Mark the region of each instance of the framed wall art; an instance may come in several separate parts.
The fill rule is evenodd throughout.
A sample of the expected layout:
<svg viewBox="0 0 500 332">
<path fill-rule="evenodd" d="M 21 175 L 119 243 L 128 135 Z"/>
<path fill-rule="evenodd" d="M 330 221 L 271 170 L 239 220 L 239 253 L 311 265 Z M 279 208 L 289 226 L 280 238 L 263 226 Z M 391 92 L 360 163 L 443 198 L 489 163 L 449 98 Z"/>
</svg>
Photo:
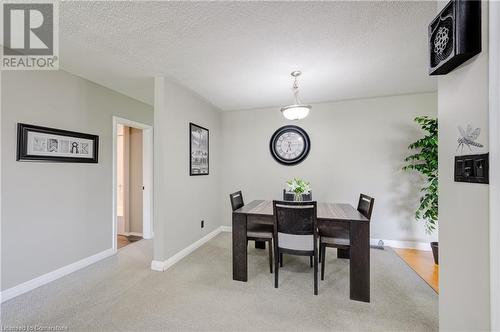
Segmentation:
<svg viewBox="0 0 500 332">
<path fill-rule="evenodd" d="M 95 135 L 32 125 L 22 123 L 18 123 L 17 132 L 17 161 L 40 161 L 59 162 L 82 163 L 98 163 L 98 153 L 99 137 Z"/>
<path fill-rule="evenodd" d="M 209 130 L 193 123 L 190 123 L 189 129 L 190 133 L 190 176 L 203 175 L 209 175 Z"/>
<path fill-rule="evenodd" d="M 481 1 L 455 0 L 451 0 L 443 9 L 431 23 L 428 28 L 429 52 L 429 75 L 443 75 L 448 73 L 472 57 L 481 52 Z"/>
</svg>

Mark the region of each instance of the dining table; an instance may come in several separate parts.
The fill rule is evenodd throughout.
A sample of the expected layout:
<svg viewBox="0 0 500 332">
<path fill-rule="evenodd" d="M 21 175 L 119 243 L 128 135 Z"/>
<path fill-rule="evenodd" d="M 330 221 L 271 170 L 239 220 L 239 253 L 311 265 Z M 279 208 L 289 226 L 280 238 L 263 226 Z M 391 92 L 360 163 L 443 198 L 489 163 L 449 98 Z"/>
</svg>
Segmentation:
<svg viewBox="0 0 500 332">
<path fill-rule="evenodd" d="M 358 211 L 352 205 L 343 203 L 331 203 L 317 202 L 317 220 L 319 236 L 336 236 L 342 235 L 350 240 L 350 248 L 346 250 L 337 250 L 337 258 L 350 259 L 349 270 L 350 299 L 365 302 L 370 302 L 370 220 Z M 247 223 L 267 225 L 274 225 L 273 200 L 255 200 L 232 212 L 232 258 L 233 280 L 248 282 L 247 257 Z"/>
</svg>

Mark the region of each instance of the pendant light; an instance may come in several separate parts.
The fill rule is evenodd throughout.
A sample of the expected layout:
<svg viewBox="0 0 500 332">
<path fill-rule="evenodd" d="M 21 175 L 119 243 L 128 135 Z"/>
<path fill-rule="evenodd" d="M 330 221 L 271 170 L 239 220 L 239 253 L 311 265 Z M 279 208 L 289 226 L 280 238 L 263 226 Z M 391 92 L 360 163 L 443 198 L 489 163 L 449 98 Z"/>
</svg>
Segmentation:
<svg viewBox="0 0 500 332">
<path fill-rule="evenodd" d="M 289 105 L 281 108 L 281 111 L 284 117 L 289 120 L 299 120 L 307 117 L 312 107 L 311 105 L 302 104 L 300 101 L 299 96 L 298 78 L 301 74 L 301 71 L 292 71 L 291 75 L 294 81 L 293 82 L 292 90 L 294 95 L 295 104 Z"/>
</svg>

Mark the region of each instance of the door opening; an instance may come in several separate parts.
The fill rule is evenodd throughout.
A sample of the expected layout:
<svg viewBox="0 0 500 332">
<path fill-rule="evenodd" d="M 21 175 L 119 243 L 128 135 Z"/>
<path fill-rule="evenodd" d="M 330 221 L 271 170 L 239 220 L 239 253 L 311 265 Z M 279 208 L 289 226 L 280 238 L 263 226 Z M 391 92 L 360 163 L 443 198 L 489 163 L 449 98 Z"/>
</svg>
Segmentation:
<svg viewBox="0 0 500 332">
<path fill-rule="evenodd" d="M 115 117 L 113 121 L 113 217 L 113 251 L 144 238 L 149 239 L 153 238 L 152 229 L 152 131 L 151 126 Z"/>
<path fill-rule="evenodd" d="M 143 233 L 143 174 L 142 167 L 143 155 L 142 151 L 143 147 L 143 130 L 119 124 L 118 123 L 117 128 L 117 211 L 117 249 L 142 239 Z"/>
</svg>

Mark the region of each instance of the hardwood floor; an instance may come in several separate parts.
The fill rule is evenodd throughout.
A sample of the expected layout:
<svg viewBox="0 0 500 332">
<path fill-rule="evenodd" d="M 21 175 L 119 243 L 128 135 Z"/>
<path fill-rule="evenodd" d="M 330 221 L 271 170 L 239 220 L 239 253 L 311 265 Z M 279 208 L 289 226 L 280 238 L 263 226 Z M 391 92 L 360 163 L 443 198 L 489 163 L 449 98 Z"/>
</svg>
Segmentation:
<svg viewBox="0 0 500 332">
<path fill-rule="evenodd" d="M 119 249 L 131 243 L 141 240 L 142 238 L 141 236 L 131 235 L 127 236 L 123 235 L 117 235 L 117 248 Z"/>
<path fill-rule="evenodd" d="M 118 235 L 117 238 L 117 248 L 119 249 L 131 243 L 126 236 L 120 235 Z"/>
<path fill-rule="evenodd" d="M 409 249 L 393 248 L 396 253 L 430 286 L 439 294 L 439 266 L 434 264 L 433 256 L 431 251 L 425 251 L 413 249 Z"/>
</svg>

